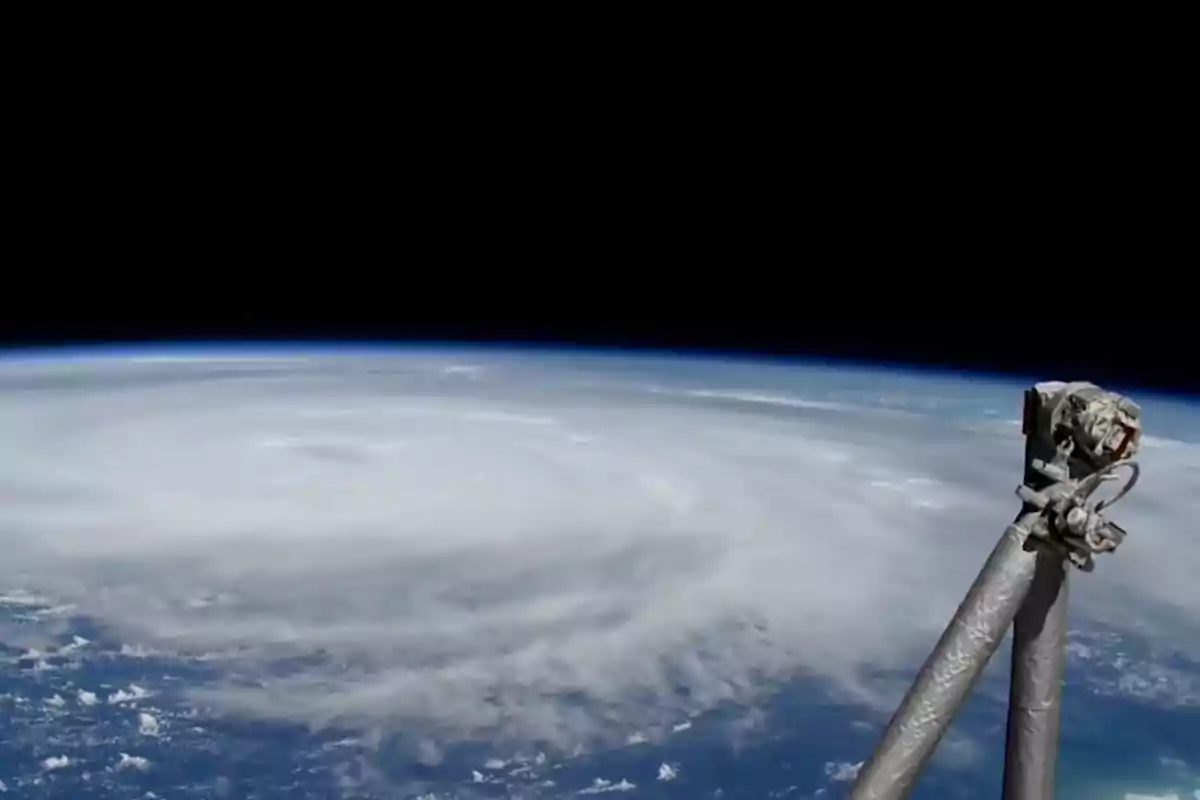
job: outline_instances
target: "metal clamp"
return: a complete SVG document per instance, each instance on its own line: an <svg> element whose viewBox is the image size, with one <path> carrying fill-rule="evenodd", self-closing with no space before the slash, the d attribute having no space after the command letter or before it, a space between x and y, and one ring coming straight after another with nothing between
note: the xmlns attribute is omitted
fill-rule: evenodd
<svg viewBox="0 0 1200 800"><path fill-rule="evenodd" d="M1105 518L1102 512L1126 495L1136 484L1140 476L1140 466L1132 460L1122 460L1111 463L1081 480L1064 479L1061 468L1036 459L1031 466L1046 478L1059 479L1040 491L1023 484L1017 488L1017 494L1027 505L1042 511L1040 515L1024 525L1013 523L1018 529L1062 553L1072 565L1085 572L1094 570L1094 555L1115 551L1127 535L1124 528ZM1114 497L1092 504L1090 497L1101 483L1119 478L1115 473L1121 467L1130 468L1130 477Z"/></svg>
<svg viewBox="0 0 1200 800"><path fill-rule="evenodd" d="M1028 440L1026 480L1017 490L1028 511L1035 508L1043 513L1019 529L1057 551L1083 572L1093 571L1095 554L1114 551L1126 537L1125 529L1106 519L1101 512L1126 495L1138 481L1141 468L1132 460L1140 444L1140 408L1130 399L1085 382L1037 384L1026 396L1025 430ZM1094 504L1090 498L1101 483L1120 479L1116 471L1127 466L1131 471L1127 481L1114 498Z"/></svg>

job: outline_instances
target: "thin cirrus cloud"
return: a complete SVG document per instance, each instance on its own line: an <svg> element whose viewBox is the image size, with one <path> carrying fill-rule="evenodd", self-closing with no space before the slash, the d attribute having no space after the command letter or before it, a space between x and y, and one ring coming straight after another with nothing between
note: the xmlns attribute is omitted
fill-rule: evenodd
<svg viewBox="0 0 1200 800"><path fill-rule="evenodd" d="M669 731L684 716L728 701L751 701L764 686L798 676L815 677L848 700L885 707L895 696L871 677L881 668L912 669L938 634L1015 508L1021 441L1011 426L981 424L962 410L964 386L941 379L953 402L944 414L926 398L905 412L848 402L888 377L857 372L850 390L835 372L744 365L491 356L456 370L441 354L211 363L205 360L0 365L0 542L9 556L0 566L0 589L25 589L90 614L134 646L228 661L240 676L271 669L271 681L209 684L193 699L220 710L325 724L421 726L444 737L505 736L569 748L593 740L623 740L632 729ZM1200 545L1186 521L1200 514L1198 448L1165 435L1146 443L1146 478L1116 514L1131 530L1131 541L1083 581L1073 614L1133 625L1134 608L1154 608L1173 634L1200 610ZM972 385L993 405L1020 388ZM902 388L936 396L940 385L930 378Z"/></svg>

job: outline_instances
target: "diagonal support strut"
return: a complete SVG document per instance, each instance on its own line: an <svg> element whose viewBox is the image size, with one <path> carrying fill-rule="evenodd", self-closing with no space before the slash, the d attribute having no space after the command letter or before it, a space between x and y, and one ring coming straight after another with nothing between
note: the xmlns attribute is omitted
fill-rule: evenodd
<svg viewBox="0 0 1200 800"><path fill-rule="evenodd" d="M878 747L860 771L851 793L852 800L901 800L908 795L1010 626L1015 627L1004 777L1004 800L1052 800L1054 793L1067 627L1068 564L1092 572L1095 554L1114 551L1125 538L1125 531L1100 514L1130 490L1141 474L1135 461L1141 429L1139 407L1127 398L1086 383L1045 382L1027 390L1023 431L1026 437L1024 481L1017 491L1023 509L1001 538L893 716ZM1116 497L1096 503L1090 497L1102 482L1116 479L1117 468L1130 468L1132 476Z"/></svg>

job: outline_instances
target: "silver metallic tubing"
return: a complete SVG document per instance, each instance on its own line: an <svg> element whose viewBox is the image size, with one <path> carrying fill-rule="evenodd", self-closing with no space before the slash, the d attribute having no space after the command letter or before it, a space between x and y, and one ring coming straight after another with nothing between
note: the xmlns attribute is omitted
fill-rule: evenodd
<svg viewBox="0 0 1200 800"><path fill-rule="evenodd" d="M891 720L879 746L860 771L850 797L854 800L899 800L908 796L918 777L1015 618L1033 584L1039 552L1025 549L1028 528L1040 514L1031 510L1006 529Z"/></svg>
<svg viewBox="0 0 1200 800"><path fill-rule="evenodd" d="M1060 706L1066 662L1066 643L1068 623L1068 566L1060 554L1048 548L1039 548L1034 579L1027 598L1015 618L1003 793L1004 800L1052 800L1054 796L1060 724Z"/></svg>

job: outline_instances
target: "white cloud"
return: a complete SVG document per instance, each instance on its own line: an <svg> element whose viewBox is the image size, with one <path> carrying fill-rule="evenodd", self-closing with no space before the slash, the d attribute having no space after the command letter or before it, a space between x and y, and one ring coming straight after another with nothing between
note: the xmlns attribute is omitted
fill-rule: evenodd
<svg viewBox="0 0 1200 800"><path fill-rule="evenodd" d="M98 704L98 699L95 693L85 690L79 690L77 697L80 704L84 706L92 706Z"/></svg>
<svg viewBox="0 0 1200 800"><path fill-rule="evenodd" d="M464 375L472 377L477 377L482 373L484 368L478 365L447 365L442 370L443 375Z"/></svg>
<svg viewBox="0 0 1200 800"><path fill-rule="evenodd" d="M660 766L658 771L657 780L662 781L669 781L673 780L677 777L678 773L677 769L670 765L664 762Z"/></svg>
<svg viewBox="0 0 1200 800"><path fill-rule="evenodd" d="M149 692L142 687L132 683L127 689L121 689L116 692L110 694L107 699L108 704L117 704L137 701L145 698L149 696Z"/></svg>
<svg viewBox="0 0 1200 800"><path fill-rule="evenodd" d="M112 628L133 654L185 652L250 677L283 656L324 654L266 685L216 684L193 698L216 709L322 724L421 726L430 736L549 741L566 750L598 738L619 743L638 730L665 731L674 721L727 700L750 700L766 681L815 674L852 697L885 706L895 697L862 675L870 667L913 668L935 639L1015 510L1021 453L1018 431L972 428L945 414L841 413L864 383L838 388L835 376L760 368L496 358L470 380L446 380L443 360L300 360L238 365L234 377L201 360L142 364L134 368L0 365L0 603L71 604ZM1074 586L1073 620L1170 625L1180 648L1200 657L1200 545L1191 522L1199 513L1200 447L1156 444L1146 449L1144 482L1113 515L1131 531L1127 544ZM975 385L981 409L1019 404L1019 389ZM146 690L133 686L108 695L109 703L135 702ZM1149 604L1174 613L1149 623L1142 612ZM645 392L647 374L666 391ZM894 394L914 397L912 381ZM570 440L586 430L587 447Z"/></svg>
<svg viewBox="0 0 1200 800"><path fill-rule="evenodd" d="M53 756L45 759L41 762L44 770L50 771L64 768L70 765L70 759L65 755L55 757Z"/></svg>
<svg viewBox="0 0 1200 800"><path fill-rule="evenodd" d="M67 654L75 652L85 647L91 643L88 639L76 635L73 638L72 642L58 649L58 654Z"/></svg>
<svg viewBox="0 0 1200 800"><path fill-rule="evenodd" d="M149 761L145 757L135 756L131 756L123 752L119 754L119 760L115 767L118 769L134 769L143 771L149 768Z"/></svg>
<svg viewBox="0 0 1200 800"><path fill-rule="evenodd" d="M855 779L864 762L829 762L825 764L824 770L826 775L831 781L838 782L847 782Z"/></svg>
<svg viewBox="0 0 1200 800"><path fill-rule="evenodd" d="M143 736L158 736L160 732L160 725L158 720L155 716L141 711L138 715L138 721L139 733Z"/></svg>
<svg viewBox="0 0 1200 800"><path fill-rule="evenodd" d="M753 391L705 390L689 390L685 394L692 397L780 406L794 408L844 412L859 412L863 410L863 406L844 403L811 400L792 396L765 394Z"/></svg>
<svg viewBox="0 0 1200 800"><path fill-rule="evenodd" d="M0 592L0 606L31 607L43 606L48 604L45 598L42 598L25 590L18 589L12 591Z"/></svg>
<svg viewBox="0 0 1200 800"><path fill-rule="evenodd" d="M597 794L613 792L626 792L635 789L636 785L623 778L619 782L615 783L604 779L596 778L590 787L581 790L577 793L584 795Z"/></svg>

